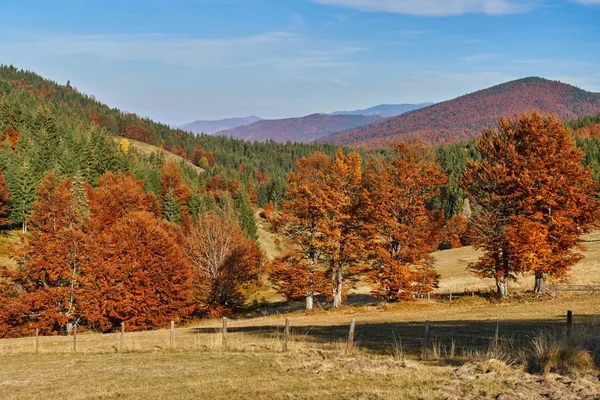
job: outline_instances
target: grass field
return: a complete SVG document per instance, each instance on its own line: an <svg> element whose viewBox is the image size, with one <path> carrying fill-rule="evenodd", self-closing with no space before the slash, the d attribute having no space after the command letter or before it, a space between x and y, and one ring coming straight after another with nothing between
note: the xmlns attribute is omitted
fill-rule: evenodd
<svg viewBox="0 0 600 400"><path fill-rule="evenodd" d="M175 329L174 348L169 347L169 329L144 332L126 333L123 346L118 332L112 334L80 333L75 354L72 337L40 337L39 354L35 354L34 338L0 340L0 399L12 399L69 397L74 399L123 398L187 398L334 399L459 398L455 393L465 393L464 398L491 398L514 390L528 379L536 392L547 390L547 385L561 385L558 377L532 377L523 373L520 365L508 366L502 362L490 365L488 345L496 322L500 318L502 341L510 351L519 338L526 340L537 330L563 326L566 309L574 310L576 324L596 323L600 315L600 302L585 296L564 296L555 300L488 303L481 301L459 301L452 305L422 301L416 303L345 308L337 312L322 311L311 314L295 313L229 321L228 349L222 350L221 320L206 321ZM411 345L422 346L425 318L431 321L432 354L436 344L452 338L457 343L455 355L442 352L420 362L420 353ZM356 318L356 348L347 354L345 341L350 318ZM283 352L282 332L285 316L291 319L292 336L288 353ZM592 378L584 377L582 382L596 390L600 387ZM587 398L579 392L577 396L560 398ZM472 346L479 341L483 347Z"/></svg>
<svg viewBox="0 0 600 400"><path fill-rule="evenodd" d="M522 360L536 332L564 330L567 309L573 311L575 326L600 326L600 300L597 296L561 294L556 298L521 295L507 301L495 301L483 295L465 296L452 303L421 300L409 303L348 306L336 311L320 310L308 314L301 311L282 313L286 309L302 309L302 304L272 305L229 319L227 348L223 348L220 320L206 320L176 328L172 348L168 329L126 333L122 343L119 332L104 334L80 332L75 353L72 337L40 337L37 355L34 337L0 340L0 399L54 398L65 397L76 399L128 398L150 399L159 398L358 399L389 399L406 398L439 399L470 398L550 398L563 399L596 398L600 390L597 374L566 378L551 374L544 377L528 375L523 370ZM442 279L440 293L486 290L494 283L474 279L465 267L478 256L470 247L434 253ZM589 236L584 259L574 269L569 280L574 283L600 283L600 233ZM349 324L352 318L356 319L355 345L353 351L347 352L346 342ZM269 244L269 255L277 254L279 247L261 224L261 242ZM283 351L283 330L285 318L290 318L292 330L288 353ZM426 319L431 322L427 360L422 360ZM500 328L500 352L491 351L497 320ZM17 236L0 237L0 250L7 247ZM357 288L354 293L367 293L366 286ZM530 280L524 279L521 287L529 289ZM499 356L503 361L489 360Z"/></svg>

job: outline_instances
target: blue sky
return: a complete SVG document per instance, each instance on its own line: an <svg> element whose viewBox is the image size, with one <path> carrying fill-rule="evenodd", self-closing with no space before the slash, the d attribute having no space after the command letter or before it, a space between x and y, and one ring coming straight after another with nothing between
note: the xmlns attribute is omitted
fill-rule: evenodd
<svg viewBox="0 0 600 400"><path fill-rule="evenodd" d="M573 84L588 90L600 92L600 0L149 0L145 1L109 0L22 0L0 2L0 62L31 70L60 83L70 80L72 85L112 106L175 125L199 119L213 119L254 114L266 118L297 116L318 112L363 108L382 103L410 103L447 100L472 91L525 76L541 76Z"/></svg>

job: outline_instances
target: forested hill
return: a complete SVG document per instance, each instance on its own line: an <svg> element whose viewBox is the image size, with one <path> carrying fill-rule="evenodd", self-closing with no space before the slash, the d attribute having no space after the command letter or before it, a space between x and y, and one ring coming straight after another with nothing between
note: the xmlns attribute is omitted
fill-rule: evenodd
<svg viewBox="0 0 600 400"><path fill-rule="evenodd" d="M336 147L329 145L279 144L272 141L255 143L223 137L193 134L104 105L92 96L81 93L68 82L64 85L45 79L32 72L18 69L12 66L0 66L0 132L2 143L0 167L5 173L11 191L15 191L18 179L29 179L38 182L48 170L53 169L68 177L79 175L93 184L103 172L120 170L131 171L140 179L144 180L147 190L156 192L160 183L160 160L156 157L136 156L122 152L114 137L119 136L143 142L170 151L206 170L199 178L196 173L184 173L189 181L194 180L194 188L211 187L216 191L227 187L232 192L240 187L257 193L259 206L271 201L279 202L283 194L283 184L288 171L294 167L298 159L318 150L334 155Z"/></svg>
<svg viewBox="0 0 600 400"><path fill-rule="evenodd" d="M366 125L383 120L382 116L376 115L338 115L315 114L304 117L295 118L264 120L232 129L220 131L215 134L219 135L248 140L254 140L258 141L273 140L277 142L301 142L308 143L333 133L343 131L357 127Z"/></svg>
<svg viewBox="0 0 600 400"><path fill-rule="evenodd" d="M441 144L459 142L477 137L484 127L495 127L500 116L514 116L528 110L538 110L543 113L555 113L563 119L570 119L600 112L600 93L592 93L567 84L536 77L530 77L509 82L488 88L425 108L417 110L371 125L328 136L320 141L342 145L361 145L369 147L381 146L392 140L404 138L419 138L430 144Z"/></svg>

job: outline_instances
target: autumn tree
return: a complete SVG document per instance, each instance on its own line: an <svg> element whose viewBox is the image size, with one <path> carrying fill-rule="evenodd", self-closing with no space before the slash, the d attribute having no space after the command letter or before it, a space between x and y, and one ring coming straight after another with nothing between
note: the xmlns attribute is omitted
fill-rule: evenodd
<svg viewBox="0 0 600 400"><path fill-rule="evenodd" d="M270 280L277 289L278 292L282 294L289 300L305 300L308 289L318 293L324 293L331 287L324 270L316 270L308 262L301 251L290 249L283 255L275 258L270 265Z"/></svg>
<svg viewBox="0 0 600 400"><path fill-rule="evenodd" d="M161 192L163 199L163 214L168 221L186 226L191 223L190 214L188 203L192 195L191 191L183 179L179 166L171 162L167 162L163 168L161 180Z"/></svg>
<svg viewBox="0 0 600 400"><path fill-rule="evenodd" d="M478 262L472 265L472 269L480 276L496 278L498 296L508 296L508 282L523 273L533 273L536 277L536 291L543 290L546 276L558 279L564 278L570 267L581 258L579 236L594 228L600 212L597 196L597 186L591 178L591 171L581 167L582 153L576 147L569 131L556 116L543 116L535 111L513 119L501 118L497 130L486 129L476 144L482 159L468 163L462 184L474 206L474 215L472 219L477 241L477 247L485 252Z"/></svg>
<svg viewBox="0 0 600 400"><path fill-rule="evenodd" d="M143 183L131 175L120 173L107 172L101 176L98 181L98 185L95 189L88 185L86 188L87 196L89 200L90 211L93 216L90 229L95 233L99 233L110 227L119 219L130 213L138 211L146 211L154 213L158 213L160 209L156 198L151 194L144 193Z"/></svg>
<svg viewBox="0 0 600 400"><path fill-rule="evenodd" d="M33 206L30 222L30 237L18 262L18 270L13 279L23 292L19 300L32 317L32 322L40 328L40 332L50 334L64 331L68 324L77 323L79 316L78 299L82 262L85 256L81 214L73 194L73 186L71 180L58 178L54 173L50 173L41 182L37 191L37 199Z"/></svg>
<svg viewBox="0 0 600 400"><path fill-rule="evenodd" d="M306 284L303 288L306 300L306 310L310 311L313 307L313 297L316 293L317 288L322 286L315 281L317 266L322 260L323 252L323 232L327 218L326 214L325 203L327 197L326 186L326 179L331 164L328 156L321 152L315 152L297 162L296 171L290 172L286 185L287 193L286 200L282 202L281 210L271 223L274 230L296 246L307 264L306 272L307 278L303 280Z"/></svg>
<svg viewBox="0 0 600 400"><path fill-rule="evenodd" d="M10 212L10 208L11 196L6 184L2 170L0 170L0 228L10 224L10 220L9 218Z"/></svg>
<svg viewBox="0 0 600 400"><path fill-rule="evenodd" d="M246 236L231 218L224 218L214 213L200 215L197 221L192 227L186 241L186 250L188 258L195 270L195 298L198 305L215 314L219 314L237 309L242 306L246 300L246 292L250 284L257 283L262 269L262 262L263 256L256 242Z"/></svg>
<svg viewBox="0 0 600 400"><path fill-rule="evenodd" d="M341 306L345 290L344 283L345 278L365 255L364 247L365 243L360 236L363 222L362 185L361 158L357 151L346 155L339 149L327 172L324 189L322 193L325 197L321 199L325 213L325 222L322 227L320 239L323 256L328 267L328 271L332 281L333 308Z"/></svg>
<svg viewBox="0 0 600 400"><path fill-rule="evenodd" d="M433 260L430 253L435 245L435 233L439 226L438 217L431 206L432 199L446 179L439 166L425 148L417 144L399 144L394 147L396 155L392 162L378 162L373 160L368 164L364 179L366 197L364 201L366 225L363 232L373 261L368 273L369 279L376 284L373 291L375 295L394 301L410 299L415 294L431 292L437 285L439 278L433 267Z"/></svg>
<svg viewBox="0 0 600 400"><path fill-rule="evenodd" d="M187 318L191 311L189 300L191 293L192 274L191 267L179 242L181 238L176 227L163 220L154 213L146 211L132 211L121 217L101 232L93 236L94 250L84 271L85 293L81 295L80 307L88 326L106 333L125 322L129 329L148 329L166 325L172 320L177 321ZM92 209L97 210L98 204L92 204Z"/></svg>

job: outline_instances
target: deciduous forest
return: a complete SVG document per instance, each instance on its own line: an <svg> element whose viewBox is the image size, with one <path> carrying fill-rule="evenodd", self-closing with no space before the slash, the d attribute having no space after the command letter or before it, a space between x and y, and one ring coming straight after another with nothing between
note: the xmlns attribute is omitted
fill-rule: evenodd
<svg viewBox="0 0 600 400"><path fill-rule="evenodd" d="M509 283L525 275L536 275L535 291L543 291L547 280L561 280L581 257L579 237L597 227L599 217L600 139L597 133L598 115L564 122L555 116L529 112L515 116L498 116L497 128L484 130L476 140L431 148L417 142L396 142L392 147L368 152L328 145L245 141L186 132L108 107L69 84L61 85L9 65L0 67L0 223L3 231L19 230L19 239L10 250L16 264L0 266L0 337L25 336L37 327L42 334L65 334L75 327L110 333L124 321L131 330L152 329L169 323L229 314L244 309L264 285L270 285L288 300L302 300L311 311L316 297L330 299L333 309L342 306L349 289L358 282L368 282L372 295L389 302L407 301L434 291L440 281L431 252L470 244L483 251L482 257L469 268L478 276L495 278L498 297L509 296ZM262 218L279 240L282 254L271 260L260 247L256 218ZM150 155L137 151L130 141L140 141L157 147ZM166 160L164 151L172 152L198 167Z"/></svg>

